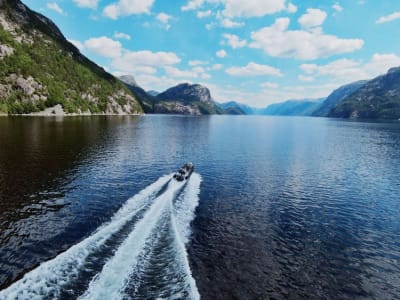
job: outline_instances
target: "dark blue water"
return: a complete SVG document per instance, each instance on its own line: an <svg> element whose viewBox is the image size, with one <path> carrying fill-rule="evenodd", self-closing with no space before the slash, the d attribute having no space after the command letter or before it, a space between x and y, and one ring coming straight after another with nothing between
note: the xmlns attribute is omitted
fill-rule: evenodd
<svg viewBox="0 0 400 300"><path fill-rule="evenodd" d="M165 116L139 117L9 118L0 118L0 287L5 289L44 261L62 261L64 253L72 253L71 246L91 242L93 232L103 224L117 224L112 217L130 198L152 184L157 195L157 182L187 161L194 161L197 174L185 187L167 187L163 202L148 192L146 200L132 200L133 205L142 204L111 236L100 246L92 247L80 266L69 270L71 279L55 296L66 299L78 297L88 291L93 278L100 277L93 285L98 292L108 270L118 263L117 256L137 248L137 256L127 268L124 284L124 296L143 299L161 297L196 298L196 289L203 299L311 299L400 299L400 123L351 122L333 119L234 116L194 117ZM141 219L152 224L148 236L134 232L141 228ZM180 209L186 205L193 206L194 216L184 219L190 210ZM180 234L190 223L190 235ZM143 247L139 239L146 236ZM180 243L181 236L189 238ZM126 244L130 236L133 243Z"/></svg>

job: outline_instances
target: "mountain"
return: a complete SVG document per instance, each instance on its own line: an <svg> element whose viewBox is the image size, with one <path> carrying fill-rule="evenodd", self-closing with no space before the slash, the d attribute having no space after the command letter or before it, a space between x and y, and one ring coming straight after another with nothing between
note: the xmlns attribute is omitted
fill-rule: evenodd
<svg viewBox="0 0 400 300"><path fill-rule="evenodd" d="M336 107L332 109L328 115L330 117L353 118L368 118L391 119L400 119L400 67L396 67L391 69L385 74L378 77L367 82L357 90L340 101Z"/></svg>
<svg viewBox="0 0 400 300"><path fill-rule="evenodd" d="M356 91L364 85L367 81L363 80L365 81L359 81L348 84L340 87L332 92L320 106L320 107L315 110L312 114L314 116L319 116L323 117L328 116L331 110L341 101Z"/></svg>
<svg viewBox="0 0 400 300"><path fill-rule="evenodd" d="M154 112L154 108L153 106L155 101L156 101L155 97L150 94L138 85L135 79L132 75L124 75L119 77L119 78L125 85L136 97L145 113L152 113Z"/></svg>
<svg viewBox="0 0 400 300"><path fill-rule="evenodd" d="M214 101L208 88L198 84L193 84L183 83L171 88L170 88L156 96L156 101L154 104L154 112L157 113L186 114L196 115L213 114L222 114L225 112L219 107L218 107Z"/></svg>
<svg viewBox="0 0 400 300"><path fill-rule="evenodd" d="M67 41L61 32L53 22L44 16L31 10L18 0L0 0L0 112L14 114L37 112L60 104L66 113L113 113L120 114L141 113L142 109L135 97L120 81L81 54L77 48Z"/></svg>
<svg viewBox="0 0 400 300"><path fill-rule="evenodd" d="M259 114L265 115L288 116L311 116L314 111L318 108L325 99L325 98L319 99L314 100L310 99L296 100L288 100L284 102L280 103L272 104L265 108L266 109L261 110Z"/></svg>
<svg viewBox="0 0 400 300"><path fill-rule="evenodd" d="M254 114L255 108L250 107L250 106L233 101L229 101L231 102L227 102L218 104L218 106L224 110L229 114L241 114L250 115Z"/></svg>

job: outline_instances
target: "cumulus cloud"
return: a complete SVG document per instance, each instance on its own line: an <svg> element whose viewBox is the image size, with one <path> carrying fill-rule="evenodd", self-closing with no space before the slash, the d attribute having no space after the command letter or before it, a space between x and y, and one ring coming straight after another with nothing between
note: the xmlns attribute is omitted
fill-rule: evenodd
<svg viewBox="0 0 400 300"><path fill-rule="evenodd" d="M391 14L380 17L376 22L378 24L380 24L390 22L395 20L400 19L400 10L399 12L395 12Z"/></svg>
<svg viewBox="0 0 400 300"><path fill-rule="evenodd" d="M208 63L209 62L198 60L192 60L188 62L188 65L193 67L196 66L203 65L207 65Z"/></svg>
<svg viewBox="0 0 400 300"><path fill-rule="evenodd" d="M297 6L292 3L289 3L286 10L287 10L288 13L296 13L298 9Z"/></svg>
<svg viewBox="0 0 400 300"><path fill-rule="evenodd" d="M263 82L265 83L261 83L260 86L260 87L270 89L275 89L279 87L279 85L275 83L269 82Z"/></svg>
<svg viewBox="0 0 400 300"><path fill-rule="evenodd" d="M199 8L204 4L204 0L190 0L187 4L181 7L182 12L183 11L194 10Z"/></svg>
<svg viewBox="0 0 400 300"><path fill-rule="evenodd" d="M319 9L317 9L309 8L308 10L307 8L307 13L301 16L298 21L300 25L304 28L310 28L320 26L323 24L327 16L327 13Z"/></svg>
<svg viewBox="0 0 400 300"><path fill-rule="evenodd" d="M233 34L224 34L223 36L226 40L227 44L233 48L233 49L245 47L247 45L247 41L245 40L240 40L238 36Z"/></svg>
<svg viewBox="0 0 400 300"><path fill-rule="evenodd" d="M109 5L105 7L103 11L103 15L107 17L115 20L122 16L127 16L137 14L142 14L144 13L149 14L152 6L155 0L118 0L120 1Z"/></svg>
<svg viewBox="0 0 400 300"><path fill-rule="evenodd" d="M364 41L360 39L342 39L335 36L323 33L321 27L316 30L287 30L290 23L290 18L278 18L273 25L261 29L250 34L253 41L250 45L251 48L257 48L261 49L267 54L274 57L290 57L305 60L311 60L331 56L337 54L353 52L363 47Z"/></svg>
<svg viewBox="0 0 400 300"><path fill-rule="evenodd" d="M181 60L175 53L162 51L158 52L154 52L146 50L142 51L126 51L120 56L115 58L112 62L112 66L117 69L124 69L129 68L133 69L137 66L143 66L162 67L179 63Z"/></svg>
<svg viewBox="0 0 400 300"><path fill-rule="evenodd" d="M47 8L56 12L60 14L64 14L64 12L58 4L54 2L50 3L47 3Z"/></svg>
<svg viewBox="0 0 400 300"><path fill-rule="evenodd" d="M89 8L93 9L97 7L99 0L74 0L74 3L78 6L84 8Z"/></svg>
<svg viewBox="0 0 400 300"><path fill-rule="evenodd" d="M381 54L375 53L368 62L364 62L350 59L339 59L324 65L310 64L303 64L299 67L307 76L329 76L337 82L344 83L349 83L353 81L364 79L370 79L386 72L390 67L400 66L400 56L393 54Z"/></svg>
<svg viewBox="0 0 400 300"><path fill-rule="evenodd" d="M247 1L239 0L223 0L224 8L222 12L225 16L232 18L237 17L261 17L269 14L273 14L282 11L286 9L285 0L262 0L264 1L256 0L245 0Z"/></svg>
<svg viewBox="0 0 400 300"><path fill-rule="evenodd" d="M115 41L107 37L103 36L102 37L94 38L89 39L85 41L84 45L87 50L97 55L109 58L115 58L121 56L122 50L122 46L120 42L119 41Z"/></svg>
<svg viewBox="0 0 400 300"><path fill-rule="evenodd" d="M131 40L131 36L128 34L120 32L115 32L114 34L114 38L120 39Z"/></svg>
<svg viewBox="0 0 400 300"><path fill-rule="evenodd" d="M223 15L228 18L243 17L261 17L266 15L271 14L277 13L282 11L295 12L297 11L297 7L290 2L286 7L286 0L245 0L247 1L239 0L189 0L187 4L181 7L181 11L187 11L194 10L202 8L205 3L209 3L216 4L222 6L221 10Z"/></svg>
<svg viewBox="0 0 400 300"><path fill-rule="evenodd" d="M242 76L246 77L251 76L262 76L266 75L271 76L282 76L282 74L280 70L276 68L267 65L263 65L252 62L251 62L246 65L247 66L239 67L233 67L226 69L226 73L232 76Z"/></svg>
<svg viewBox="0 0 400 300"><path fill-rule="evenodd" d="M159 13L156 17L157 20L162 23L165 24L165 29L168 30L169 30L171 26L170 27L169 20L173 17L167 14L162 12L163 13Z"/></svg>
<svg viewBox="0 0 400 300"><path fill-rule="evenodd" d="M224 50L222 49L216 52L216 56L220 58L223 58L227 56L227 52Z"/></svg>
<svg viewBox="0 0 400 300"><path fill-rule="evenodd" d="M197 17L199 18L203 18L210 17L212 15L212 11L210 10L206 10L208 11L198 11L197 13Z"/></svg>
<svg viewBox="0 0 400 300"><path fill-rule="evenodd" d="M339 3L335 3L332 7L336 12L340 12L343 11L343 8Z"/></svg>
<svg viewBox="0 0 400 300"><path fill-rule="evenodd" d="M245 26L243 22L239 22L231 21L233 20L226 18L222 18L220 22L220 25L225 28L237 28Z"/></svg>
<svg viewBox="0 0 400 300"><path fill-rule="evenodd" d="M301 81L306 82L312 82L316 79L315 78L311 76L308 76L301 74L297 76L299 77L297 78Z"/></svg>

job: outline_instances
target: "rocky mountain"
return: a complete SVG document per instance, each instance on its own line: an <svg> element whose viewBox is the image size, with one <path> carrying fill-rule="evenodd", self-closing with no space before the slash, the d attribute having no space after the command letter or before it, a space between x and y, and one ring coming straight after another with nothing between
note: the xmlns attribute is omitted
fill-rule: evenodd
<svg viewBox="0 0 400 300"><path fill-rule="evenodd" d="M132 75L123 75L125 76L120 76L119 78L125 85L136 97L145 113L154 113L154 102L156 101L155 97L151 95L138 85L135 79Z"/></svg>
<svg viewBox="0 0 400 300"><path fill-rule="evenodd" d="M391 119L400 119L400 66L389 70L387 73L369 81L352 94L344 98L328 115L331 117L354 118L368 118Z"/></svg>
<svg viewBox="0 0 400 300"><path fill-rule="evenodd" d="M157 113L186 114L196 115L213 114L222 114L225 112L220 108L218 107L214 101L208 88L198 84L192 84L184 83L168 89L157 95L154 104L154 112Z"/></svg>
<svg viewBox="0 0 400 300"><path fill-rule="evenodd" d="M319 116L323 117L328 116L331 110L341 101L356 91L364 85L367 81L363 80L365 81L359 81L348 84L340 87L332 92L320 106L320 107L315 110L312 114L314 116Z"/></svg>
<svg viewBox="0 0 400 300"><path fill-rule="evenodd" d="M66 113L109 113L122 114L141 113L142 109L135 97L120 81L81 54L77 48L67 41L61 32L53 22L44 16L31 10L19 0L0 0L0 112L12 114L30 113L44 110L49 107L61 106Z"/></svg>
<svg viewBox="0 0 400 300"><path fill-rule="evenodd" d="M325 99L325 98L321 99L312 99L292 100L288 100L284 102L280 103L272 104L267 107L260 113L264 115L287 116L311 116L314 111L318 108Z"/></svg>

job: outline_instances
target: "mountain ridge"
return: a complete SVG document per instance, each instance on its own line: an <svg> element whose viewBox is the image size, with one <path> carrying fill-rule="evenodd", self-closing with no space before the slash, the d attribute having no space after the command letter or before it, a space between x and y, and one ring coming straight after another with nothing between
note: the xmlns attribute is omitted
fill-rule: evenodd
<svg viewBox="0 0 400 300"><path fill-rule="evenodd" d="M78 49L67 40L57 26L50 19L30 9L18 0L0 0L0 112L8 114L27 114L41 111L54 106L61 105L64 112L70 114L136 114L144 112L135 97L130 91L112 75L80 53Z"/></svg>

